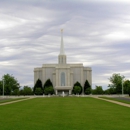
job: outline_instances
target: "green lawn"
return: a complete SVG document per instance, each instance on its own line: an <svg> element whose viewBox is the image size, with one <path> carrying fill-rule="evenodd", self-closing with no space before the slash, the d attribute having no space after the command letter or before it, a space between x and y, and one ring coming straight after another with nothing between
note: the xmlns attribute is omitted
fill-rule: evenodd
<svg viewBox="0 0 130 130"><path fill-rule="evenodd" d="M36 98L23 101L3 106L0 106L0 130L129 130L130 128L130 108L118 105L108 102L97 99L95 99L87 97L55 97L51 98Z"/></svg>

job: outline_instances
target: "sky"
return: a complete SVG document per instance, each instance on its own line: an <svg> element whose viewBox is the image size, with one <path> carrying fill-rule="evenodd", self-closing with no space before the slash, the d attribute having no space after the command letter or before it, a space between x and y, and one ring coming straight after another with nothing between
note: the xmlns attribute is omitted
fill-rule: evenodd
<svg viewBox="0 0 130 130"><path fill-rule="evenodd" d="M130 79L130 4L129 0L108 0L54 0L0 0L0 79L5 74L10 74L14 76L19 82L21 87L27 85L33 88L34 84L34 68L43 66L42 64L58 63L58 57L60 50L60 43L61 37L60 30L64 28L64 40L65 52L67 56L67 63L83 63L84 66L88 67L92 67L92 88L95 88L95 86L101 86L106 90L109 83L110 85L109 79L113 73L119 73L125 76L126 79Z"/></svg>

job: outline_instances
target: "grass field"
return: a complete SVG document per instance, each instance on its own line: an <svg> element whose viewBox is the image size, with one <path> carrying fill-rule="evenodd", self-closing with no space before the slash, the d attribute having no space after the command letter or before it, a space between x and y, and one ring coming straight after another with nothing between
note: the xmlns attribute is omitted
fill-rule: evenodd
<svg viewBox="0 0 130 130"><path fill-rule="evenodd" d="M95 99L87 97L72 97L58 98L55 97L51 98L36 98L11 104L8 105L0 106L0 130L129 130L130 128L130 108L125 107L108 102L97 99Z"/></svg>

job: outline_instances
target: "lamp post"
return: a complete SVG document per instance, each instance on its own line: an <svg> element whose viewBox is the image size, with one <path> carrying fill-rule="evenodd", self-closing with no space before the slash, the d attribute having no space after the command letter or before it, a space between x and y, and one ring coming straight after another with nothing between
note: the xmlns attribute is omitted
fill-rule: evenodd
<svg viewBox="0 0 130 130"><path fill-rule="evenodd" d="M4 96L4 76L3 78L3 98Z"/></svg>

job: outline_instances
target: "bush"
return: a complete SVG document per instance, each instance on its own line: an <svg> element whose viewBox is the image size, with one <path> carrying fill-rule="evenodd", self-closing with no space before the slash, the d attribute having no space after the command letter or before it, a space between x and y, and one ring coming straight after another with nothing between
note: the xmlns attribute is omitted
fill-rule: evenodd
<svg viewBox="0 0 130 130"><path fill-rule="evenodd" d="M43 89L39 88L36 88L35 90L35 94L38 95L42 95L43 93Z"/></svg>
<svg viewBox="0 0 130 130"><path fill-rule="evenodd" d="M44 92L45 95L51 94L51 96L54 92L54 90L52 86L48 87L45 87Z"/></svg>
<svg viewBox="0 0 130 130"><path fill-rule="evenodd" d="M79 86L74 86L73 91L75 94L79 94L81 90L81 87Z"/></svg>

